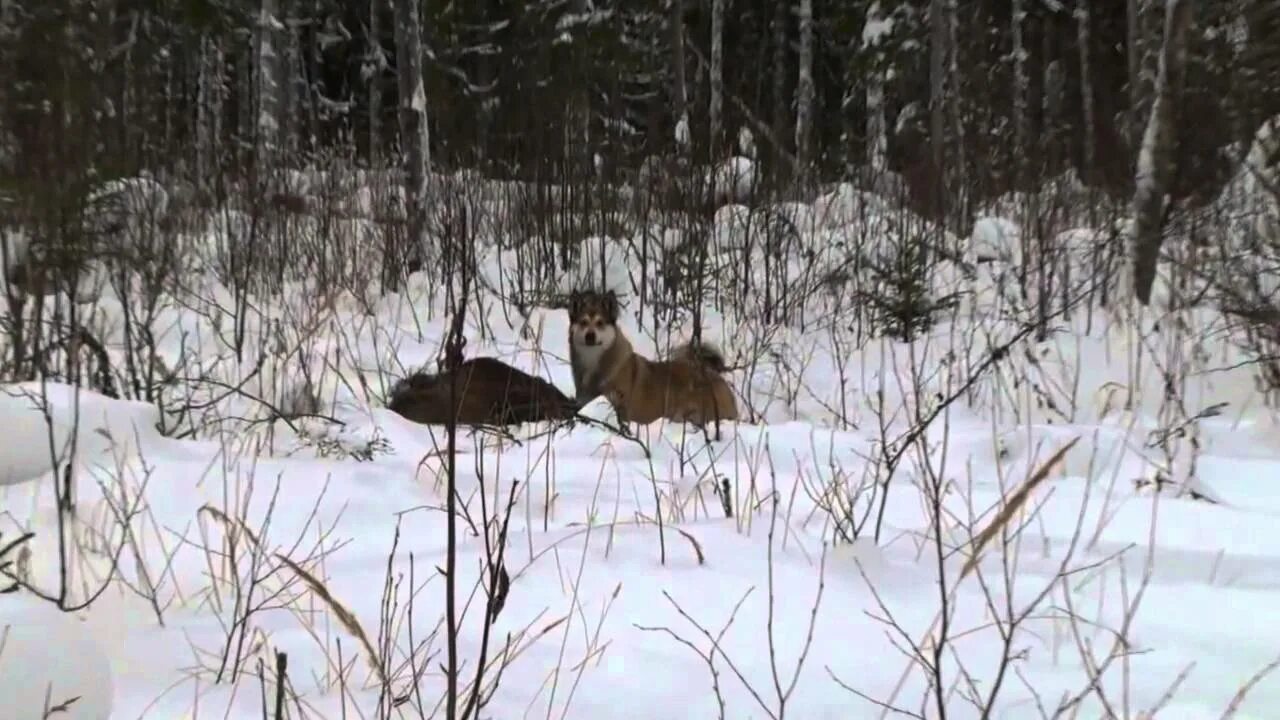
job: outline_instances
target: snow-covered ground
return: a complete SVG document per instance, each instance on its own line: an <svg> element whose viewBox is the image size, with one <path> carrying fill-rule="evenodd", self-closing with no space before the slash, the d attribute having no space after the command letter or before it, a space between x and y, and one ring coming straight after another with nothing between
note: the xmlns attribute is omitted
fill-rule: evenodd
<svg viewBox="0 0 1280 720"><path fill-rule="evenodd" d="M1153 317L1081 310L1052 322L1055 334L1018 343L974 385L960 392L992 348L1014 336L1020 315L994 290L1018 247L1016 224L995 218L980 223L970 245L999 258L968 279L944 267L931 281L937 294L965 287L959 308L912 345L874 337L856 345L851 308L825 296L786 324L764 329L748 309L706 313L703 333L725 347L746 416L716 442L675 424L658 423L638 433L649 449L597 427L519 427L507 438L463 432L458 441L456 589L462 706L471 693L482 643L487 641L483 718L874 718L890 707L937 719L937 677L948 718L976 718L993 695L996 718L1103 717L1216 718L1238 701L1235 718L1271 718L1280 704L1280 673L1251 680L1280 656L1280 627L1270 621L1280 597L1280 435L1237 351ZM55 384L8 385L0 403L0 547L26 530L36 534L14 568L30 584L55 597L67 565L71 604L96 591L110 566L119 572L87 609L63 614L25 591L0 597L0 686L5 718L24 720L76 696L64 718L274 717L279 652L287 658L289 717L443 717L447 661L444 429L414 425L378 406L392 375L434 359L448 320L423 273L401 294L363 300L299 278L281 300L256 302L243 327L225 315L236 299L212 278L157 313L159 361L178 378L163 388L163 409ZM481 310L468 319L468 354L495 354L572 392L565 311L535 307L522 319L495 295L516 253L491 246L481 254ZM844 186L790 215L801 247L771 271L806 278L813 259L894 231L875 199ZM485 634L485 589L505 516L505 603ZM78 541L60 549L55 477L75 484ZM609 282L628 293L639 272L632 248L606 239ZM624 325L637 349L653 357L665 346L630 295ZM108 348L121 352L120 299L106 297L91 312ZM967 570L976 540L1034 475L1035 488ZM716 249L749 231L745 208L717 214ZM1159 367L1174 368L1181 415L1170 412ZM323 417L272 421L264 409L302 406ZM917 439L915 419L957 395ZM1150 433L1175 427L1187 431L1160 448ZM1199 330L1218 321L1210 310L1184 315ZM51 470L50 455L73 458L71 475ZM250 350L237 358L231 337L240 328ZM737 288L743 269L724 270L722 283ZM1046 459L1076 439L1045 477ZM601 400L587 414L612 417ZM1157 473L1173 485L1152 493ZM763 274L767 262L738 262Z"/></svg>

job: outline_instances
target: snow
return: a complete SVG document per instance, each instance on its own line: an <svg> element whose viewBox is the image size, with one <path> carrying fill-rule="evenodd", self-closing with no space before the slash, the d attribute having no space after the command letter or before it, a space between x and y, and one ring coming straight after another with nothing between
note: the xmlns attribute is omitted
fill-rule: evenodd
<svg viewBox="0 0 1280 720"><path fill-rule="evenodd" d="M742 203L749 199L754 191L757 180L757 171L754 163L749 157L733 156L714 167L710 183L713 190L717 205L727 202Z"/></svg>
<svg viewBox="0 0 1280 720"><path fill-rule="evenodd" d="M578 13L569 12L564 14L557 20L555 28L557 32L565 33L582 28L590 28L609 22L614 16L614 12L610 10L592 10L588 12Z"/></svg>
<svg viewBox="0 0 1280 720"><path fill-rule="evenodd" d="M425 91L423 83L420 80L415 86L412 96L410 106L413 111L424 116L427 109L427 103Z"/></svg>
<svg viewBox="0 0 1280 720"><path fill-rule="evenodd" d="M106 231L131 223L150 220L161 217L167 212L170 202L170 191L157 181L145 176L139 176L108 181L97 188L88 197L86 202L97 211L92 217L94 222L88 223L91 228Z"/></svg>
<svg viewBox="0 0 1280 720"><path fill-rule="evenodd" d="M0 232L0 293L8 294L10 283L10 276L30 256L30 239L25 233L9 228L2 228ZM4 198L0 197L0 205L4 203Z"/></svg>
<svg viewBox="0 0 1280 720"><path fill-rule="evenodd" d="M682 147L688 147L690 140L690 125L687 112L682 115L677 124L675 130L675 142Z"/></svg>
<svg viewBox="0 0 1280 720"><path fill-rule="evenodd" d="M6 608L5 617L0 623L0 697L5 697L6 717L12 720L43 720L47 717L64 718L68 720L109 720L112 716L114 692L111 664L104 649L73 615L60 613L51 606L20 598L6 602L16 607ZM65 710L44 715L44 711L65 704ZM76 668L76 672L67 672L70 663Z"/></svg>
<svg viewBox="0 0 1280 720"><path fill-rule="evenodd" d="M756 150L754 135L748 127L742 125L738 132L736 141L739 153L748 158L755 158Z"/></svg>
<svg viewBox="0 0 1280 720"><path fill-rule="evenodd" d="M863 49L875 47L893 32L895 24L893 18L883 16L879 1L873 1L867 12L867 18L864 24L861 37Z"/></svg>
<svg viewBox="0 0 1280 720"><path fill-rule="evenodd" d="M903 642L922 642L939 616L939 574L945 574L951 651L944 656L948 718L977 718L960 667L979 693L990 693L1004 653L996 621L1034 607L1011 641L1012 662L992 718L1035 718L1037 696L1050 710L1090 686L1084 651L1100 664L1126 620L1130 653L1109 663L1099 684L1107 700L1137 712L1155 707L1187 666L1192 666L1159 718L1216 718L1280 650L1280 629L1268 621L1280 592L1280 436L1238 351L1118 315L1059 319L1047 339L1029 339L923 433L931 448L905 452L889 485L882 533L835 541L868 504L886 439L902 439L913 412L925 412L1011 331L1013 308L994 282L1020 263L1019 222L992 214L981 219L968 242L990 267L971 282L946 269L929 280L935 294L966 288L961 309L914 344L848 334L849 308L823 299L800 321L765 328L745 309L703 307L702 333L725 350L744 414L717 442L670 422L636 430L651 452L600 427L521 427L504 439L464 431L459 435L457 566L463 687L474 677L482 626L485 539L471 529L516 491L504 553L511 588L490 636L490 661L510 642L499 685L479 717L647 718L720 717L760 717L880 718L869 698L917 709L930 697L929 676L900 653ZM35 717L49 680L55 696L80 695L67 718L186 717L260 718L274 693L276 653L286 653L291 686L313 717L378 717L378 682L361 641L279 556L305 569L352 615L386 663L395 695L412 687L412 646L426 715L443 694L446 525L443 429L415 425L382 408L377 389L435 357L448 326L437 278L415 275L401 294L359 298L299 277L245 320L250 352L240 361L226 348L233 295L212 273L197 273L191 297L162 309L156 351L192 382L164 387L165 410L55 383L10 384L0 396L0 544L31 529L28 582L49 594L58 589L58 510L52 490L76 435L73 595L93 587L111 565L102 548L124 543L117 577L90 608L63 614L25 591L0 597L0 625L13 633L0 651L0 694L18 718ZM534 305L523 318L500 302L503 274L521 255L481 241L479 302L467 323L469 355L493 354L572 393L566 312ZM796 228L798 248L834 269L850 252L881 259L905 242L885 200L843 184L814 201L766 207ZM638 351L652 356L690 331L687 318L660 324L639 311L637 241L587 237L575 266L557 276L559 291L601 274L623 297L622 327ZM1137 348L1153 344L1197 363L1181 390L1187 413L1226 401L1223 413L1194 422L1200 450L1178 441L1168 455L1147 442L1163 426L1160 373L1133 370ZM734 254L760 211L730 203L718 209L708 246L717 287L758 280L768 263ZM1020 511L1020 541L991 540L973 572L961 577L972 539L1055 450L1078 438ZM1235 718L1266 718L1280 700L1280 679L1268 674L1249 689ZM950 482L937 518L950 555L938 563L928 489L931 470ZM104 296L98 309L103 343L121 353L120 301ZM307 406L336 419L274 419L253 397ZM1081 226L1056 235L1076 264L1103 234ZM1138 483L1158 470L1201 490L1212 502ZM225 213L192 247L213 253L241 218ZM793 280L813 271L798 253L774 270ZM659 255L678 251L686 237L670 229L656 234ZM752 161L735 156L716 175L754 175ZM1099 693L1080 697L1081 717L1103 715ZM1195 328L1215 322L1213 312L1198 308L1184 317ZM612 421L607 403L597 399L583 414ZM1125 617L1146 572L1151 574L1132 618ZM178 419L172 410L185 402L205 408ZM258 608L239 626L237 607Z"/></svg>

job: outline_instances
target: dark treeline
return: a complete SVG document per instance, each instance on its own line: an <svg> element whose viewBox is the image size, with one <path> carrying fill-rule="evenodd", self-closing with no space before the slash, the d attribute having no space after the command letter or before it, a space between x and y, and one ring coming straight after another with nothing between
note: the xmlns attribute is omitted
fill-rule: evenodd
<svg viewBox="0 0 1280 720"><path fill-rule="evenodd" d="M1120 199L1131 195L1134 163L1152 96L1165 4L1148 0L555 0L428 0L418 5L430 164L435 169L476 168L493 177L562 178L570 167L617 177L638 167L644 157L675 152L680 118L689 117L688 152L700 162L734 155L741 128L751 129L758 158L770 177L786 182L800 172L820 181L848 177L869 164L901 172L916 201L928 206L932 188L963 189L970 202L1018 187L1029 189L1072 167L1090 184ZM400 145L397 13L399 0L6 0L0 2L0 161L10 186L66 174L99 179L161 167L195 179L242 166L266 142L292 166L336 154L363 164L386 164ZM1180 114L1174 198L1209 198L1239 160L1237 144L1280 109L1280 4L1268 0L1207 0L1195 4Z"/></svg>

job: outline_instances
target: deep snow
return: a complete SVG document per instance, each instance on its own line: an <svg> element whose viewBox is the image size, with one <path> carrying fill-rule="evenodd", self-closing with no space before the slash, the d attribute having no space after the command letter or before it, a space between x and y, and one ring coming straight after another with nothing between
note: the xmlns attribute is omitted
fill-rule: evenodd
<svg viewBox="0 0 1280 720"><path fill-rule="evenodd" d="M921 641L941 603L920 452L907 452L892 481L882 537L832 544L831 517L818 506L868 478L879 435L875 398L882 393L897 438L908 426L898 408L916 405L904 388L913 352L929 390L945 394L1008 328L989 274L963 311L914 346L874 339L856 350L820 323L764 336L746 319L709 312L705 331L737 359L768 341L772 358L731 378L752 419L728 426L720 443L663 422L641 431L653 453L599 428L519 428L516 442L460 435L456 486L473 519L500 506L519 480L505 556L511 587L489 645L519 647L482 717L717 718L716 682L730 718L773 717L804 656L785 714L797 718L879 717L881 710L852 691L933 717L925 672L908 668L903 641ZM118 515L129 514L132 531L115 581L89 610L62 616L26 593L0 596L0 621L17 629L0 647L0 697L14 720L38 717L49 677L54 698L80 695L67 718L263 717L262 680L274 683L275 652L287 653L289 678L310 717L376 717L377 684L358 642L292 572L266 556L239 677L214 683L236 610L224 563L211 555L229 533L216 512L243 522L257 541L238 533L241 578L253 573L243 555L255 541L307 567L356 618L375 644L393 542L392 685L408 688L407 648L430 637L444 613L443 429L417 426L379 408L353 378L389 384L383 370L420 365L434 356L446 329L440 302L429 320L425 280L418 276L404 294L376 300L372 318L351 297L338 298L313 325L315 287L302 281L272 314L311 328L285 340L309 347L307 359L283 353L254 373L252 389L278 405L299 393L303 364L324 412L346 423L223 422L202 425L197 439L168 438L156 429L179 422L149 404L113 400L58 384L8 386L0 401L0 541L32 529L31 582L51 592L58 584L55 504L49 457L79 428L74 476L80 517L99 550L122 538ZM949 718L979 717L965 695L991 693L1004 651L995 621L1051 588L1012 639L995 718L1037 717L1091 683L1074 631L1099 659L1108 652L1150 560L1150 581L1128 631L1129 649L1099 680L1107 701L1126 718L1160 705L1159 719L1220 717L1242 685L1280 654L1280 630L1270 619L1280 595L1280 449L1272 416L1257 399L1247 367L1211 373L1240 359L1233 351L1151 330L1153 319L1077 315L1056 324L1065 331L1020 351L929 428L930 463L949 483L942 523L946 543L965 545L1037 466L1073 437L1080 439L1026 505L1019 543L989 543L979 567L949 595L951 649L943 656ZM1139 338L1199 362L1182 391L1190 412L1227 401L1223 414L1196 422L1201 452L1182 451L1165 473L1198 489L1197 498L1137 487L1167 460L1145 440L1159 425L1160 377L1149 368L1135 377L1131 359ZM481 340L471 318L468 353L494 353L571 391L565 312L534 308L527 326L507 322L491 294L484 309L494 337ZM162 312L164 362L235 384L255 362L229 360L214 314L171 307ZM844 187L792 216L812 246L831 246L838 237L883 235L874 199ZM485 541L458 520L458 594L466 605L481 571ZM421 701L429 711L443 693L442 631L418 655ZM1280 704L1280 675L1268 675L1249 691L1235 718L1270 718ZM471 598L461 634L464 684L474 675L484 591ZM979 224L972 245L1014 256L1016 224L994 218ZM254 415L254 402L226 395L190 424ZM637 349L653 356L669 338L650 338L630 315L624 325ZM635 262L619 249L606 272L613 283L631 280ZM717 216L724 242L741 233L742 212L727 208ZM75 563L76 583L109 565L91 551ZM693 621L715 636L732 618L711 671L701 657L712 646ZM248 332L265 346L280 333L266 317L252 319ZM511 256L495 249L482 259L492 287ZM967 557L958 550L942 564L950 591ZM193 384L171 391L188 399L225 395ZM1105 714L1097 694L1084 693L1081 717ZM97 311L110 337L115 302L106 298ZM712 488L727 478L731 519ZM958 273L938 272L938 287L961 283ZM1128 411L1113 399L1128 388L1136 400ZM421 590L408 614L410 572ZM226 298L226 289L209 287L210 303ZM345 455L372 446L369 462ZM38 404L46 397L53 439ZM1192 316L1202 326L1215 321L1208 311ZM600 400L588 414L612 417ZM1170 701L1166 690L1190 667Z"/></svg>

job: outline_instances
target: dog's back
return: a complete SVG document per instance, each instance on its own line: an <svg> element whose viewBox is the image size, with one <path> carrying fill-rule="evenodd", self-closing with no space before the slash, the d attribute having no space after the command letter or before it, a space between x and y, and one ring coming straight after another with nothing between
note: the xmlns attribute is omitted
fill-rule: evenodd
<svg viewBox="0 0 1280 720"><path fill-rule="evenodd" d="M661 418L703 425L717 421L739 419L733 392L720 373L725 367L723 356L714 347L687 345L676 349L666 360L651 360L633 351L620 360L606 383L606 394L624 421L647 424ZM631 350L628 342L624 347Z"/></svg>
<svg viewBox="0 0 1280 720"><path fill-rule="evenodd" d="M716 345L704 341L696 342L690 341L679 345L673 348L668 356L670 360L683 362L703 366L718 374L726 373L728 367L722 352Z"/></svg>
<svg viewBox="0 0 1280 720"><path fill-rule="evenodd" d="M425 424L446 424L449 420L450 378L456 375L455 402L458 423L468 425L505 425L573 417L577 410L577 405L552 384L491 357L479 357L463 361L456 370L433 374L417 373L400 381L391 393L387 408L409 420Z"/></svg>
<svg viewBox="0 0 1280 720"><path fill-rule="evenodd" d="M723 353L715 345L704 342L687 342L673 348L665 361L650 361L651 368L656 369L656 375L669 374L672 391L684 390L669 401L670 410L686 421L701 424L723 420L737 420L739 416L734 395L723 375L728 369Z"/></svg>

